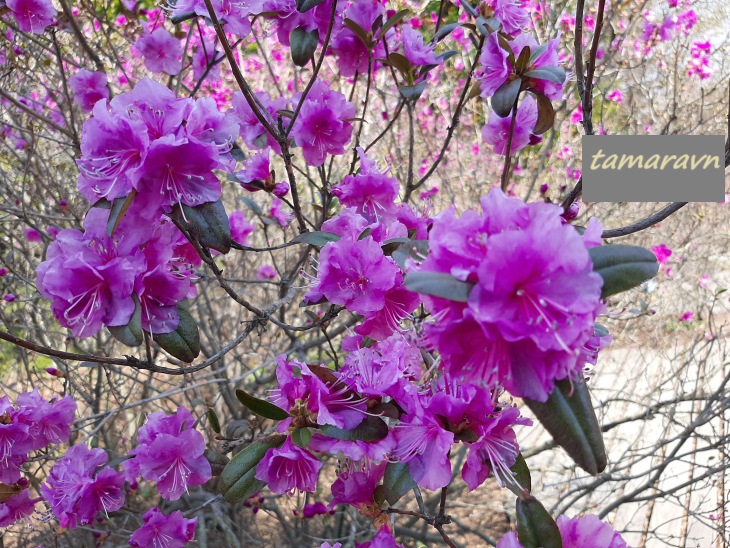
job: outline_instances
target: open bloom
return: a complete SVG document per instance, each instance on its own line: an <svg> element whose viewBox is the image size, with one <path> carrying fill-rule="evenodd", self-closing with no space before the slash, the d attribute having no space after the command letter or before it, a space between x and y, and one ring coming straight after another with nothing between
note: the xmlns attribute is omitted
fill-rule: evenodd
<svg viewBox="0 0 730 548"><path fill-rule="evenodd" d="M163 28L159 27L151 33L144 36L137 41L135 45L140 51L144 57L145 67L152 72L158 73L163 72L170 75L178 74L182 68L182 54L180 41Z"/></svg>
<svg viewBox="0 0 730 548"><path fill-rule="evenodd" d="M322 466L321 462L308 451L299 447L292 443L288 437L280 448L270 448L256 467L255 477L267 483L272 492L279 494L290 492L295 489L313 492L315 489L319 471Z"/></svg>
<svg viewBox="0 0 730 548"><path fill-rule="evenodd" d="M562 539L563 548L584 548L589 546L593 548L629 548L619 533L615 531L608 523L602 522L596 515L588 515L571 519L562 515L557 518L557 523ZM509 532L501 538L496 548L522 548L515 532Z"/></svg>
<svg viewBox="0 0 730 548"><path fill-rule="evenodd" d="M159 508L153 507L144 514L143 519L144 524L132 534L129 542L131 546L160 548L183 548L185 544L193 540L197 523L197 518L189 519L184 518L182 512L178 511L165 515Z"/></svg>
<svg viewBox="0 0 730 548"><path fill-rule="evenodd" d="M77 73L69 78L69 87L73 90L75 102L81 107L84 112L90 112L98 101L102 99L108 99L110 94L107 85L107 78L105 73L100 71L96 72L92 72L85 69L80 69Z"/></svg>
<svg viewBox="0 0 730 548"><path fill-rule="evenodd" d="M509 154L513 154L527 146L530 142L531 135L537 121L538 113L537 105L534 99L528 95L518 107L515 122ZM493 111L489 115L488 121L482 130L482 135L485 141L494 146L494 152L502 155L506 154L511 125L512 115L502 118Z"/></svg>
<svg viewBox="0 0 730 548"><path fill-rule="evenodd" d="M43 33L46 27L52 23L57 13L50 0L6 0L5 4L15 16L18 27L22 32L29 32L37 34Z"/></svg>

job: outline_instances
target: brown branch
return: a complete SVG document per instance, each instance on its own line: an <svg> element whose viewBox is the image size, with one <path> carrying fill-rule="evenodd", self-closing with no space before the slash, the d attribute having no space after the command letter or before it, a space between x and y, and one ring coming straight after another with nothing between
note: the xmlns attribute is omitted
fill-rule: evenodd
<svg viewBox="0 0 730 548"><path fill-rule="evenodd" d="M95 64L97 71L104 72L104 64L100 58L90 46L74 17L72 12L66 1L67 0L59 0L63 12L74 34L82 47Z"/></svg>
<svg viewBox="0 0 730 548"><path fill-rule="evenodd" d="M662 221L674 213L688 204L687 202L674 202L658 212L642 220L627 226L615 229L605 230L602 234L602 238L612 238L624 236L644 230Z"/></svg>

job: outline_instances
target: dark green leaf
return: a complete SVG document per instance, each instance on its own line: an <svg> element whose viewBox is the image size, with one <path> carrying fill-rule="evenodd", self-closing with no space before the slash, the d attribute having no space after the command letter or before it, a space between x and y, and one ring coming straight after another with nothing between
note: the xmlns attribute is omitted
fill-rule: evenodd
<svg viewBox="0 0 730 548"><path fill-rule="evenodd" d="M442 40L457 28L461 27L461 23L457 22L455 23L451 23L443 26L436 32L432 38L431 42L436 43Z"/></svg>
<svg viewBox="0 0 730 548"><path fill-rule="evenodd" d="M523 72L527 67L529 62L530 56L530 50L529 46L524 46L521 51L517 59L515 66L515 70L519 73Z"/></svg>
<svg viewBox="0 0 730 548"><path fill-rule="evenodd" d="M538 114L536 122L532 132L537 135L541 135L553 127L555 119L555 112L551 102L545 95L532 89L531 92L537 100L537 104Z"/></svg>
<svg viewBox="0 0 730 548"><path fill-rule="evenodd" d="M409 60L405 56L397 52L393 52L388 55L387 59L390 64L400 72L402 73L404 77L411 73L413 66Z"/></svg>
<svg viewBox="0 0 730 548"><path fill-rule="evenodd" d="M389 462L386 466L383 481L383 492L384 500L393 505L416 486L416 483L411 476L407 462Z"/></svg>
<svg viewBox="0 0 730 548"><path fill-rule="evenodd" d="M221 434L221 428L219 420L216 413L215 413L214 409L210 408L207 413L208 419L209 424L212 430L217 434Z"/></svg>
<svg viewBox="0 0 730 548"><path fill-rule="evenodd" d="M256 414L269 419L278 420L283 420L290 417L289 413L275 405L265 400L257 398L240 389L236 389L236 397L243 405Z"/></svg>
<svg viewBox="0 0 730 548"><path fill-rule="evenodd" d="M255 478L256 467L269 449L280 446L284 443L286 436L276 435L265 441L254 442L237 454L233 458L224 469L220 478L220 490L226 500L231 503L243 501L263 488L267 483Z"/></svg>
<svg viewBox="0 0 730 548"><path fill-rule="evenodd" d="M116 199L112 202L106 230L108 235L112 237L116 231L137 194L137 190L133 188L129 194L125 197L121 197Z"/></svg>
<svg viewBox="0 0 730 548"><path fill-rule="evenodd" d="M522 82L518 79L506 82L497 89L491 99L491 105L496 114L504 119L509 116L514 106L520 91Z"/></svg>
<svg viewBox="0 0 730 548"><path fill-rule="evenodd" d="M297 12L304 13L323 3L326 0L296 0Z"/></svg>
<svg viewBox="0 0 730 548"><path fill-rule="evenodd" d="M401 237L397 238L394 238L384 241L381 245L383 252L386 256L390 256L402 245L411 242L410 238Z"/></svg>
<svg viewBox="0 0 730 548"><path fill-rule="evenodd" d="M549 44L543 44L532 50L531 51L529 62L531 64L547 49L548 45Z"/></svg>
<svg viewBox="0 0 730 548"><path fill-rule="evenodd" d="M470 15L473 17L478 17L479 15L475 9L473 7L468 1L469 0L459 0L459 2L465 10Z"/></svg>
<svg viewBox="0 0 730 548"><path fill-rule="evenodd" d="M178 304L179 322L177 329L170 333L152 335L153 340L163 349L176 358L188 363L192 362L198 355L200 351L200 341L198 328L189 311L183 302Z"/></svg>
<svg viewBox="0 0 730 548"><path fill-rule="evenodd" d="M171 216L181 224L207 248L214 249L222 253L226 253L230 250L231 242L229 219L221 200L206 203L193 207L182 204L182 212L177 206Z"/></svg>
<svg viewBox="0 0 730 548"><path fill-rule="evenodd" d="M519 543L525 548L562 548L563 544L559 528L553 519L538 500L531 496L517 498L516 508L517 526L516 526Z"/></svg>
<svg viewBox="0 0 730 548"><path fill-rule="evenodd" d="M316 247L324 247L327 243L339 241L342 237L332 233L320 231L313 232L305 232L295 237L291 242L302 243L315 246Z"/></svg>
<svg viewBox="0 0 730 548"><path fill-rule="evenodd" d="M384 37L387 32L402 20L410 13L410 9L404 9L399 11L395 14L389 19L385 23L381 28L378 34L378 40Z"/></svg>
<svg viewBox="0 0 730 548"><path fill-rule="evenodd" d="M596 475L605 469L607 462L607 456L600 429L592 404L587 385L582 379L566 380L557 382L546 403L527 399L523 400L559 446L563 447L576 464L592 475Z"/></svg>
<svg viewBox="0 0 730 548"><path fill-rule="evenodd" d="M260 207L255 201L250 198L246 197L242 197L240 198L256 215L261 216L263 213Z"/></svg>
<svg viewBox="0 0 730 548"><path fill-rule="evenodd" d="M292 60L296 66L302 67L306 66L313 57L319 42L319 33L317 29L308 32L302 27L298 27L290 33L290 43Z"/></svg>
<svg viewBox="0 0 730 548"><path fill-rule="evenodd" d="M589 253L593 262L593 270L603 278L602 299L621 292L637 286L653 277L657 274L659 267L656 257L651 251L637 246L619 245L607 245L590 248Z"/></svg>
<svg viewBox="0 0 730 548"><path fill-rule="evenodd" d="M495 475L500 479L505 486L518 496L523 496L531 491L531 477L529 469L524 458L520 452L517 457L515 464L510 469L512 475L505 474L496 469L494 471Z"/></svg>
<svg viewBox="0 0 730 548"><path fill-rule="evenodd" d="M368 416L356 427L350 430L346 430L335 427L331 425L325 425L321 426L321 432L328 437L346 441L363 441L367 442L378 441L385 438L388 433L388 426L383 420L377 417Z"/></svg>
<svg viewBox="0 0 730 548"><path fill-rule="evenodd" d="M348 18L344 18L344 26L351 30L355 35L359 37L362 43L369 49L372 47L372 37L368 35L368 32L357 24L356 22Z"/></svg>
<svg viewBox="0 0 730 548"><path fill-rule="evenodd" d="M291 438L293 443L301 448L306 449L310 442L312 438L312 431L308 428L298 428L291 433Z"/></svg>
<svg viewBox="0 0 730 548"><path fill-rule="evenodd" d="M523 76L527 78L546 80L559 84L564 84L566 77L566 73L561 67L551 66L546 66L526 72Z"/></svg>
<svg viewBox="0 0 730 548"><path fill-rule="evenodd" d="M132 347L140 345L143 341L143 332L141 324L141 310L139 300L136 294L132 295L135 305L135 309L128 323L122 326L108 326L107 328L114 337L125 345Z"/></svg>
<svg viewBox="0 0 730 548"><path fill-rule="evenodd" d="M398 85L397 87L400 93L407 99L413 100L417 100L422 95L425 90L427 83L425 79L420 82L412 86Z"/></svg>
<svg viewBox="0 0 730 548"><path fill-rule="evenodd" d="M442 298L458 302L467 302L473 285L469 283L460 281L449 274L433 272L412 272L406 275L404 282L407 289L414 292Z"/></svg>

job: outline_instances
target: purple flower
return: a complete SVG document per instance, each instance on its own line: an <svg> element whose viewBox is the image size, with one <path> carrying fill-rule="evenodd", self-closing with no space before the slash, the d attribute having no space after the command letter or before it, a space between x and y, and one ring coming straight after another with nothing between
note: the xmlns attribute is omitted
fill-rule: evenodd
<svg viewBox="0 0 730 548"><path fill-rule="evenodd" d="M443 61L435 54L433 45L425 45L423 36L411 26L405 25L402 30L401 39L403 43L404 55L413 66L419 66L440 65Z"/></svg>
<svg viewBox="0 0 730 548"><path fill-rule="evenodd" d="M43 33L46 27L51 25L57 13L50 0L6 0L5 4L14 15L20 31L38 34Z"/></svg>
<svg viewBox="0 0 730 548"><path fill-rule="evenodd" d="M187 491L189 486L201 485L207 482L212 476L210 464L204 455L205 441L201 433L191 427L194 422L188 410L180 407L176 415L168 416L163 413L154 413L149 417L146 425L141 428L137 438L138 445L130 452L136 458L125 461L123 465L127 479L131 480L139 474L143 479L155 482L162 497L169 500L177 500Z"/></svg>
<svg viewBox="0 0 730 548"><path fill-rule="evenodd" d="M317 167L323 164L328 154L336 155L345 153L345 146L350 140L352 133L353 126L348 120L356 116L355 107L347 101L343 94L329 89L323 81L317 80L304 100L300 112L291 129L291 136L302 149L305 161L312 167ZM302 99L294 98L297 102Z"/></svg>
<svg viewBox="0 0 730 548"><path fill-rule="evenodd" d="M393 457L409 464L409 471L414 481L426 489L435 490L445 486L451 481L451 464L449 458L449 451L454 441L454 434L443 429L437 418L432 414L426 412L422 416L414 417L412 421L402 421L395 430L397 445L393 453Z"/></svg>
<svg viewBox="0 0 730 548"><path fill-rule="evenodd" d="M628 548L628 544L623 539L619 533L615 531L608 523L602 522L596 515L587 515L577 518L570 519L563 515L557 518L557 524L561 534L564 548L581 548L587 546L594 548Z"/></svg>
<svg viewBox="0 0 730 548"><path fill-rule="evenodd" d="M107 75L103 72L92 72L85 69L80 69L77 73L69 78L69 86L74 93L74 101L81 107L84 112L91 112L95 104L100 100L109 98L110 94L107 84Z"/></svg>
<svg viewBox="0 0 730 548"><path fill-rule="evenodd" d="M331 489L333 498L330 504L330 508L334 508L340 504L347 504L359 509L369 506L377 506L375 499L375 490L383 477L385 470L385 463L372 466L365 466L365 470L350 472L345 471L339 474L337 480L332 484Z"/></svg>
<svg viewBox="0 0 730 548"><path fill-rule="evenodd" d="M497 33L492 33L487 37L482 54L479 59L481 70L477 78L480 82L481 90L481 97L486 98L491 97L500 86L505 83L512 72L512 67L508 60L508 52L503 49L499 42Z"/></svg>
<svg viewBox="0 0 730 548"><path fill-rule="evenodd" d="M387 527L381 527L378 532L372 540L364 543L360 543L356 544L356 548L404 548L403 544L397 544L392 534Z"/></svg>
<svg viewBox="0 0 730 548"><path fill-rule="evenodd" d="M3 502L0 502L0 528L9 527L18 521L27 517L33 514L35 510L35 504L43 499L40 498L31 499L30 494L28 490L23 490L17 494L12 496Z"/></svg>
<svg viewBox="0 0 730 548"><path fill-rule="evenodd" d="M241 92L235 92L232 99L233 111L238 119L240 130L240 136L249 148L260 148L271 147L277 154L281 153L280 145L273 136L269 134L256 116ZM280 98L272 101L268 93L261 91L255 94L258 102L262 104L268 114L268 119L276 128L278 115L276 111L287 108L288 102L287 98ZM268 152L265 157L268 159Z"/></svg>
<svg viewBox="0 0 730 548"><path fill-rule="evenodd" d="M341 75L347 77L354 76L356 72L366 74L368 69L370 53L360 38L349 28L343 26L339 32L332 38L330 49L336 55ZM344 16L351 20L367 32L371 31L377 18L385 15L385 7L376 0L356 0L349 5ZM372 55L373 59L386 57L383 41L379 40L375 46ZM373 63L373 70L377 65Z"/></svg>
<svg viewBox="0 0 730 548"><path fill-rule="evenodd" d="M381 246L369 236L360 240L344 238L337 242L329 243L320 252L317 285L310 290L305 299L316 303L323 295L331 303L345 306L350 311L363 314L379 311L386 305L385 296L395 285L399 269L392 259L384 256Z"/></svg>
<svg viewBox="0 0 730 548"><path fill-rule="evenodd" d="M510 150L511 155L527 146L530 142L530 137L537 121L538 115L537 103L529 94L518 107ZM492 111L489 116L488 121L482 130L483 139L488 143L494 146L495 153L505 156L511 127L511 114L504 118Z"/></svg>
<svg viewBox="0 0 730 548"><path fill-rule="evenodd" d="M296 489L300 491L315 491L319 471L323 464L308 451L300 448L292 443L289 437L280 448L270 448L257 466L255 476L258 479L267 483L272 492L279 494L291 492Z"/></svg>
<svg viewBox="0 0 730 548"><path fill-rule="evenodd" d="M666 244L662 244L652 247L652 250L657 257L657 261L661 264L667 264L669 258L672 254L672 250L667 247Z"/></svg>
<svg viewBox="0 0 730 548"><path fill-rule="evenodd" d="M32 392L19 395L16 401L18 408L19 420L28 425L28 433L32 438L31 450L41 449L51 444L65 443L69 439L76 409L76 402L69 396L49 402L41 397L36 387Z"/></svg>
<svg viewBox="0 0 730 548"><path fill-rule="evenodd" d="M617 103L622 103L623 101L623 95L620 89L614 89L606 95L606 98Z"/></svg>
<svg viewBox="0 0 730 548"><path fill-rule="evenodd" d="M525 31L531 22L529 13L519 3L514 0L496 0L494 3L494 15L502 24L502 28L507 34L512 35Z"/></svg>
<svg viewBox="0 0 730 548"><path fill-rule="evenodd" d="M229 216L229 223L231 231L231 236L234 241L241 245L247 245L248 236L254 231L255 227L251 224L249 222L242 211L238 210L232 212Z"/></svg>
<svg viewBox="0 0 730 548"><path fill-rule="evenodd" d="M272 218L276 220L282 228L285 228L292 219L294 219L294 215L290 214L283 210L284 202L278 198L274 198L272 202L272 206L270 210L270 214Z"/></svg>
<svg viewBox="0 0 730 548"><path fill-rule="evenodd" d="M84 445L77 445L70 448L66 453L53 467L45 483L41 487L41 493L51 506L53 514L58 518L61 526L65 528L75 528L78 524L87 525L100 511L104 511L106 515L119 509L124 503L124 476L107 466L94 475L96 469L106 463L108 459L106 452L101 449L89 449Z"/></svg>
<svg viewBox="0 0 730 548"><path fill-rule="evenodd" d="M260 280L272 280L276 278L278 274L273 266L269 264L265 264L258 269L256 277Z"/></svg>
<svg viewBox="0 0 730 548"><path fill-rule="evenodd" d="M170 205L179 204L194 206L218 200L221 192L221 183L212 170L218 167L217 154L213 146L195 140L177 139L170 135L158 139L150 146L146 159L138 174L139 180L136 187L139 192L138 199L145 204L145 211L155 211L159 208L169 211Z"/></svg>
<svg viewBox="0 0 730 548"><path fill-rule="evenodd" d="M181 511L176 511L171 514L164 514L159 508L153 507L143 515L143 525L132 534L129 541L130 546L164 548L183 548L185 544L193 540L198 518L185 519Z"/></svg>
<svg viewBox="0 0 730 548"><path fill-rule="evenodd" d="M157 73L163 72L172 75L178 74L182 68L182 62L181 58L182 54L180 41L163 28L161 27L139 39L135 44L144 57L145 67L152 72Z"/></svg>

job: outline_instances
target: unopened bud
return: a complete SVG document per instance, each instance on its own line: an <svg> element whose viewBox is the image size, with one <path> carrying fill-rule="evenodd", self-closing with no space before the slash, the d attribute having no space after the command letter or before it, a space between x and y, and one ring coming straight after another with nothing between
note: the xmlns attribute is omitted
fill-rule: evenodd
<svg viewBox="0 0 730 548"><path fill-rule="evenodd" d="M52 367L48 367L47 369L46 367L46 372L52 376L60 378L65 378L65 373L57 369Z"/></svg>

